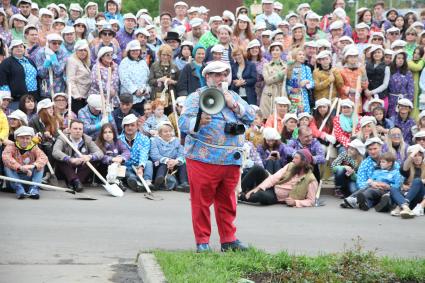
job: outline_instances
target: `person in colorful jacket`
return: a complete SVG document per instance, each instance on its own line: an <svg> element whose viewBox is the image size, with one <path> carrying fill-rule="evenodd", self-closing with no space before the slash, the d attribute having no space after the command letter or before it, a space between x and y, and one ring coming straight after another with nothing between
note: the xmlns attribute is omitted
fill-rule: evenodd
<svg viewBox="0 0 425 283"><path fill-rule="evenodd" d="M123 118L122 124L123 132L119 137L119 138L130 152L130 158L124 163L130 176L126 178L127 186L134 191L139 192L143 190L141 182L139 182L139 176L143 176L148 186L152 186L153 170L153 166L152 161L148 160L150 147L150 142L149 138L138 131L137 121L138 119L134 114L130 114ZM137 168L135 173L133 167Z"/></svg>
<svg viewBox="0 0 425 283"><path fill-rule="evenodd" d="M122 25L123 27L123 17L120 12L120 6L119 6L121 1L115 0L107 0L105 3L105 11L104 15L105 15L107 21L109 21L112 19L118 20L121 27Z"/></svg>
<svg viewBox="0 0 425 283"><path fill-rule="evenodd" d="M199 44L205 47L206 49L217 44L219 44L218 35L218 28L222 23L222 18L219 16L214 16L209 19L210 30L204 33L201 37L198 43Z"/></svg>
<svg viewBox="0 0 425 283"><path fill-rule="evenodd" d="M48 161L47 157L44 153L32 140L34 136L34 130L30 127L22 126L14 132L14 135L16 142L12 144L8 144L5 148L2 154L2 158L4 166L4 169L6 176L16 179L28 180L36 183L40 183L43 176L44 168ZM33 185L28 188L27 192L23 185L19 183L11 182L10 185L15 190L17 199L22 199L28 196L33 199L39 199L39 187Z"/></svg>
<svg viewBox="0 0 425 283"><path fill-rule="evenodd" d="M222 251L233 250L247 250L246 246L235 237L236 228L233 223L236 215L236 200L235 189L240 177L240 166L242 162L242 149L244 138L243 132L237 131L233 127L229 127L229 123L236 123L246 128L254 121L255 110L234 92L224 90L225 106L219 114L211 115L200 112L199 105L200 93L206 88L202 88L189 95L185 102L184 109L179 119L179 126L182 132L187 134L185 141L185 155L190 186L191 190L192 220L197 248L201 252L210 250L209 241L211 231L210 214L210 206L214 203L219 231ZM230 66L224 62L214 61L207 65L202 73L206 80L208 86L222 88L222 83L226 81L230 71Z"/></svg>
<svg viewBox="0 0 425 283"><path fill-rule="evenodd" d="M360 127L358 121L359 121L358 117L354 114L354 103L349 99L345 99L340 101L341 110L341 114L334 117L333 122L333 127L336 139L343 147L347 148L350 141L350 137L358 131ZM353 131L353 127L355 128Z"/></svg>
<svg viewBox="0 0 425 283"><path fill-rule="evenodd" d="M52 33L52 34L47 35L47 46L40 49L35 58L35 63L37 67L39 77L44 81L41 88L41 98L49 98L53 93L64 92L66 87L65 80L65 68L68 55L60 47L63 41L63 39L60 35ZM51 81L51 80L53 80L53 86Z"/></svg>
<svg viewBox="0 0 425 283"><path fill-rule="evenodd" d="M121 50L125 50L128 43L134 39L135 37L134 33L136 25L137 20L135 16L131 13L126 13L123 18L124 20L124 26L117 32L116 37L117 41L119 42L120 48Z"/></svg>

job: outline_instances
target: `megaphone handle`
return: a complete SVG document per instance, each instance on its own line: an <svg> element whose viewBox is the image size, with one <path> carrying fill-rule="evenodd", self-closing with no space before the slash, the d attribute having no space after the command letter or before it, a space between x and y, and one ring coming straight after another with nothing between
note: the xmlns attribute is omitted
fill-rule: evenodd
<svg viewBox="0 0 425 283"><path fill-rule="evenodd" d="M200 123L201 118L202 114L203 111L199 108L195 124L194 131L194 132L198 132L199 131Z"/></svg>

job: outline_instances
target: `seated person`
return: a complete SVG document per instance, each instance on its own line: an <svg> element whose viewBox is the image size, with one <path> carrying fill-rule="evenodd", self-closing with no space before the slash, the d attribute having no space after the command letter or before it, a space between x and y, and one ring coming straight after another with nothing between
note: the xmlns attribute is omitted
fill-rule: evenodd
<svg viewBox="0 0 425 283"><path fill-rule="evenodd" d="M124 117L130 114L135 114L138 118L139 114L133 109L132 110L133 104L133 95L127 94L123 94L119 96L120 101L119 108L116 108L112 113L116 127L117 127L117 133L121 133L122 131L122 126L121 128L122 121Z"/></svg>
<svg viewBox="0 0 425 283"><path fill-rule="evenodd" d="M260 109L256 110L256 115L254 121L251 125L246 131L245 136L246 140L252 142L255 147L257 147L262 144L263 141L263 137L262 133L264 128L263 117L262 113Z"/></svg>
<svg viewBox="0 0 425 283"><path fill-rule="evenodd" d="M91 137L94 141L100 133L101 126L107 122L112 123L115 127L115 122L111 114L110 116L109 114L108 121L102 121L102 100L100 95L95 94L91 94L87 99L87 105L80 109L78 113L78 119L84 123L84 133Z"/></svg>
<svg viewBox="0 0 425 283"><path fill-rule="evenodd" d="M137 123L139 131L146 135L147 135L143 130L144 123L145 123L148 118L153 115L152 110L152 102L148 101L143 105L143 115L141 115L138 117L138 121Z"/></svg>
<svg viewBox="0 0 425 283"><path fill-rule="evenodd" d="M13 144L8 144L5 148L2 154L2 159L4 164L4 168L6 176L16 179L28 180L36 183L40 183L43 176L44 167L47 163L48 159L46 155L32 140L35 134L33 129L30 127L22 126L14 132L14 137L17 141ZM11 186L15 191L18 199L22 199L28 196L33 199L39 199L39 188L36 186L30 186L27 193L23 184L12 182L10 182Z"/></svg>
<svg viewBox="0 0 425 283"><path fill-rule="evenodd" d="M274 123L277 122L277 126L276 126L279 133L282 132L283 126L283 120L286 114L288 113L291 106L291 102L290 101L287 97L282 96L280 97L276 97L274 101L275 102L276 112L276 118L274 114L274 113L269 116L265 124L265 127L271 127L275 128Z"/></svg>
<svg viewBox="0 0 425 283"><path fill-rule="evenodd" d="M137 123L138 119L134 114L130 114L123 118L122 124L123 132L119 137L119 138L130 152L130 158L125 163L129 175L126 179L128 187L134 191L139 192L143 191L142 183L138 181L140 176L142 176L150 187L152 185L153 169L153 163L148 159L150 147L150 139L138 131ZM133 169L133 166L137 169L137 176Z"/></svg>
<svg viewBox="0 0 425 283"><path fill-rule="evenodd" d="M314 206L316 194L318 187L318 183L313 173L312 166L313 157L308 149L300 149L294 154L293 161L281 169L273 175L269 175L267 171L255 165L242 180L242 192L239 199L243 201L254 202L258 202L264 205L269 205L279 203L285 203L289 206L296 207L309 207Z"/></svg>
<svg viewBox="0 0 425 283"><path fill-rule="evenodd" d="M181 191L189 192L188 180L184 156L184 150L180 142L181 141L174 136L174 130L170 122L164 121L158 124L158 136L151 138L150 158L151 158L156 168L155 189L173 189L171 182L166 182L166 175L173 174L174 171L177 171L178 179L178 184L175 189Z"/></svg>
<svg viewBox="0 0 425 283"><path fill-rule="evenodd" d="M408 156L405 161L401 170L401 174L405 177L405 181L401 188L391 188L390 195L393 202L397 205L395 209L391 211L391 216L400 216L405 219L423 215L425 188L424 184L425 178L425 172L424 155L425 151L423 147L419 145L413 145L408 148Z"/></svg>
<svg viewBox="0 0 425 283"><path fill-rule="evenodd" d="M276 173L278 171L287 164L287 160L289 156L287 154L287 146L280 141L281 137L277 130L273 128L264 128L263 133L264 140L263 144L259 146L257 150L259 153L265 169L272 174Z"/></svg>
<svg viewBox="0 0 425 283"><path fill-rule="evenodd" d="M161 99L157 98L153 103L152 101L152 107L153 115L150 116L144 123L143 128L143 132L147 134L149 137L156 136L158 135L158 131L157 126L160 122L165 121L169 121L167 116L164 113L165 104Z"/></svg>
<svg viewBox="0 0 425 283"><path fill-rule="evenodd" d="M367 181L368 187L357 194L357 203L360 209L366 211L370 208L376 205L384 194L388 193L390 189L398 189L401 187L403 180L399 170L399 166L395 166L396 162L396 158L395 155L389 152L381 154L379 158L379 169L374 170L370 177Z"/></svg>
<svg viewBox="0 0 425 283"><path fill-rule="evenodd" d="M107 178L108 182L112 183L116 183L120 184L120 182L113 177L110 171L110 165L115 164L120 165L125 163L130 157L130 152L121 140L119 140L117 135L115 129L112 124L108 123L102 126L99 136L96 141L97 146L101 149L104 155L99 165L98 169L101 174L106 177L110 176L112 178ZM127 178L129 176L126 169ZM125 190L125 187L121 186L120 187Z"/></svg>
<svg viewBox="0 0 425 283"><path fill-rule="evenodd" d="M90 175L91 171L85 163L89 161L98 161L103 157L103 153L92 139L91 137L83 133L83 122L79 120L72 120L70 123L70 133L66 134L69 140L78 148L82 155L80 156L75 152L72 149L65 140L61 136L57 139L53 147L53 156L57 161L56 166L57 170L63 174L68 185L77 192L81 192L83 189L82 183L85 183Z"/></svg>

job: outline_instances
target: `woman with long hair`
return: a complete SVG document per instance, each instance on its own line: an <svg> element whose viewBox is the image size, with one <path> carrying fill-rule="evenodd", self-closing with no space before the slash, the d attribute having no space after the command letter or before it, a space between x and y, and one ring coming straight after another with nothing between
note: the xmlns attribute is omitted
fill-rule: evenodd
<svg viewBox="0 0 425 283"><path fill-rule="evenodd" d="M98 12L98 4L94 2L89 2L85 5L84 10L84 14L82 18L85 22L87 30L88 30L87 33L88 34L96 30L96 20L95 18Z"/></svg>
<svg viewBox="0 0 425 283"><path fill-rule="evenodd" d="M33 95L29 94L24 94L20 99L19 103L19 107L18 109L25 113L27 116L28 120L31 120L37 113L36 105L37 103Z"/></svg>
<svg viewBox="0 0 425 283"><path fill-rule="evenodd" d="M0 36L6 45L7 45L8 47L12 40L12 34L9 29L7 17L6 13L3 8L0 8Z"/></svg>
<svg viewBox="0 0 425 283"><path fill-rule="evenodd" d="M356 133L356 138L360 140L364 143L369 139L375 137L379 137L376 127L376 121L374 117L370 116L365 116L361 118L360 123L360 130Z"/></svg>
<svg viewBox="0 0 425 283"><path fill-rule="evenodd" d="M401 129L397 127L394 127L390 129L388 134L385 140L385 144L383 145L382 150L383 153L388 152L392 153L395 156L397 161L400 165L403 164L407 157L407 153L408 145L404 142L402 133Z"/></svg>
<svg viewBox="0 0 425 283"><path fill-rule="evenodd" d="M300 48L304 48L305 38L305 26L302 24L298 23L294 25L291 30L292 32L292 43L291 48L292 50Z"/></svg>
<svg viewBox="0 0 425 283"><path fill-rule="evenodd" d="M298 134L298 119L296 115L291 113L287 113L282 120L282 124L281 137L281 142L285 144L287 144L291 139L295 138Z"/></svg>
<svg viewBox="0 0 425 283"><path fill-rule="evenodd" d="M317 67L313 70L314 88L314 95L315 101L325 98L328 99L334 99L338 94L337 90L342 88L344 82L338 69L332 66L332 53L329 51L321 51L316 57L317 63ZM333 84L332 93L330 93L332 84Z"/></svg>
<svg viewBox="0 0 425 283"><path fill-rule="evenodd" d="M232 83L230 88L241 96L245 100L251 105L257 105L257 96L255 92L255 85L257 77L255 65L250 61L247 60L244 51L241 46L235 46L232 52L232 56L234 60L234 63L232 63Z"/></svg>
<svg viewBox="0 0 425 283"><path fill-rule="evenodd" d="M232 39L234 46L240 45L244 50L246 48L249 42L255 38L253 33L252 30L251 21L248 17L247 15L242 14L237 17L237 21L233 30L233 39Z"/></svg>
<svg viewBox="0 0 425 283"><path fill-rule="evenodd" d="M61 130L64 130L64 132L68 132L68 126L72 120L76 119L77 115L73 112L68 112L69 108L68 107L68 95L65 93L55 93L53 97L54 107L54 112L56 116L60 119L62 125Z"/></svg>
<svg viewBox="0 0 425 283"><path fill-rule="evenodd" d="M329 115L331 109L331 101L326 98L322 98L315 101L315 107L313 113L313 118L308 126L312 129L313 137L319 140L319 142L326 145L328 142L335 143L336 139L332 136L333 126L333 114ZM325 122L325 120L329 116L329 117ZM322 126L323 123L323 128Z"/></svg>
<svg viewBox="0 0 425 283"><path fill-rule="evenodd" d="M97 146L101 149L104 155L99 165L98 169L101 174L106 178L108 171L108 166L114 163L121 165L130 159L130 152L123 142L118 139L116 131L114 126L109 123L105 123L102 127L99 135L96 141ZM127 189L123 186L119 186L124 190Z"/></svg>
<svg viewBox="0 0 425 283"><path fill-rule="evenodd" d="M406 51L408 60L412 60L413 56L413 54L417 46L418 33L416 29L412 27L409 27L404 34L403 38L406 42L404 49Z"/></svg>
<svg viewBox="0 0 425 283"><path fill-rule="evenodd" d="M89 31L85 20L81 18L80 18L76 20L73 25L75 30L75 37L77 41L80 40L84 40L88 38Z"/></svg>
<svg viewBox="0 0 425 283"><path fill-rule="evenodd" d="M180 51L176 58L175 59L175 63L179 70L181 71L186 65L192 61L192 53L194 48L193 47L193 43L188 41L183 41L180 46Z"/></svg>
<svg viewBox="0 0 425 283"><path fill-rule="evenodd" d="M247 50L247 60L250 61L255 64L257 73L257 75L255 87L255 91L257 95L257 101L259 105L259 103L264 86L264 81L263 70L264 66L267 62L267 60L263 57L261 49L261 44L256 38L248 43Z"/></svg>

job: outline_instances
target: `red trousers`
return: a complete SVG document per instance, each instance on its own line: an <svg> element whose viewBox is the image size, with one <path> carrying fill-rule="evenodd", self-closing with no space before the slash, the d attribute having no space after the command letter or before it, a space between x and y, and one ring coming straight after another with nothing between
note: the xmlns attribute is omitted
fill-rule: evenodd
<svg viewBox="0 0 425 283"><path fill-rule="evenodd" d="M235 188L239 181L240 167L235 165L215 165L201 162L189 159L186 159L188 177L190 186L191 205L192 213L192 221L195 238L197 244L204 243L209 243L211 231L210 210L210 206L214 203L215 216L221 243L228 243L236 240L235 234L237 229L233 223L236 217L236 209L237 205L235 192Z"/></svg>

